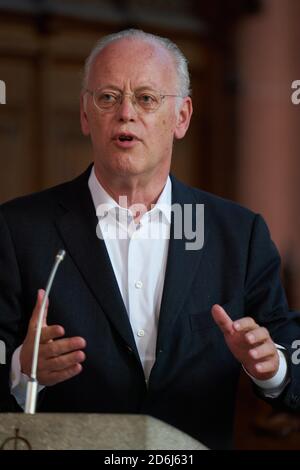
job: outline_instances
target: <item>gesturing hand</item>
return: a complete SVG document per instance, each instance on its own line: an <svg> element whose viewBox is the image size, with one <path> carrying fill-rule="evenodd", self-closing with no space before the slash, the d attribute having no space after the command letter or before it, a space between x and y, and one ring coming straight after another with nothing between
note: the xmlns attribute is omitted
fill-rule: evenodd
<svg viewBox="0 0 300 470"><path fill-rule="evenodd" d="M37 371L37 378L39 383L46 386L53 385L68 379L80 373L82 369L81 363L85 360L85 355L82 350L86 345L85 339L77 337L58 339L64 336L65 332L63 327L59 325L54 325L48 326L46 322L48 307L47 303L44 316L40 344ZM35 333L38 319L38 315L42 302L45 291L41 289L38 292L37 301L30 320L26 337L23 343L20 356L21 371L30 377L34 343Z"/></svg>
<svg viewBox="0 0 300 470"><path fill-rule="evenodd" d="M242 363L248 372L255 378L259 380L266 380L272 378L278 370L279 366L279 356L275 345L271 338L267 329L258 325L252 317L244 317L233 322L226 312L221 306L216 304L212 308L211 312L214 320L223 333L226 342L230 350L237 360Z"/></svg>

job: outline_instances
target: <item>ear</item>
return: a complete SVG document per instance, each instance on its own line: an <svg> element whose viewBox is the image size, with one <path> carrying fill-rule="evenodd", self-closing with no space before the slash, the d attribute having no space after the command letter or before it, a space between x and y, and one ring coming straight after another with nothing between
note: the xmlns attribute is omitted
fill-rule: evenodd
<svg viewBox="0 0 300 470"><path fill-rule="evenodd" d="M87 94L81 93L80 100L80 117L81 127L82 133L86 136L90 134L89 124L87 115L86 111L87 105Z"/></svg>
<svg viewBox="0 0 300 470"><path fill-rule="evenodd" d="M180 109L179 109L174 132L174 137L177 139L182 139L185 135L188 129L193 110L192 101L190 97L186 97L181 105Z"/></svg>

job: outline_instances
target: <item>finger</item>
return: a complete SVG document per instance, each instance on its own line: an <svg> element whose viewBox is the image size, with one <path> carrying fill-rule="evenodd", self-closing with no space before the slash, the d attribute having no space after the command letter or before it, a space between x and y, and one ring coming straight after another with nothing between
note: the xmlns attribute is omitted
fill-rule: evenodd
<svg viewBox="0 0 300 470"><path fill-rule="evenodd" d="M244 317L233 322L233 327L235 331L241 332L245 332L250 331L258 327L258 326L252 317Z"/></svg>
<svg viewBox="0 0 300 470"><path fill-rule="evenodd" d="M37 294L37 298L35 306L31 317L30 324L31 328L35 329L37 325L38 319L45 293L44 289L39 289ZM48 314L49 299L47 299L47 300L43 317L43 325L46 326L47 312Z"/></svg>
<svg viewBox="0 0 300 470"><path fill-rule="evenodd" d="M231 319L226 312L220 305L216 304L212 307L211 312L214 320L224 334L234 334L233 323Z"/></svg>
<svg viewBox="0 0 300 470"><path fill-rule="evenodd" d="M60 339L41 345L41 354L44 358L48 358L55 357L72 352L72 351L84 349L86 346L86 342L84 338L78 337L68 338Z"/></svg>
<svg viewBox="0 0 300 470"><path fill-rule="evenodd" d="M59 355L61 356L39 361L39 368L42 372L42 370L46 370L50 372L60 371L75 365L84 361L86 357L83 351L77 351L67 354Z"/></svg>
<svg viewBox="0 0 300 470"><path fill-rule="evenodd" d="M276 348L272 342L271 341L263 344L255 348L249 350L249 355L253 358L259 360L266 359L276 353Z"/></svg>
<svg viewBox="0 0 300 470"><path fill-rule="evenodd" d="M69 379L79 374L82 370L82 365L78 363L73 366L67 368L61 371L58 371L52 372L48 374L40 374L38 377L39 383L43 385L51 386Z"/></svg>
<svg viewBox="0 0 300 470"><path fill-rule="evenodd" d="M46 326L42 328L40 343L43 344L60 337L64 336L65 332L64 328L62 326L58 325L52 325L50 326Z"/></svg>
<svg viewBox="0 0 300 470"><path fill-rule="evenodd" d="M279 363L276 357L276 360L272 359L271 359L264 361L258 363L254 366L258 373L265 374L272 372L274 376L277 370L278 370L278 365Z"/></svg>
<svg viewBox="0 0 300 470"><path fill-rule="evenodd" d="M245 335L248 344L253 345L263 342L270 338L270 337L269 333L267 329L263 327L259 327L257 328L252 330Z"/></svg>

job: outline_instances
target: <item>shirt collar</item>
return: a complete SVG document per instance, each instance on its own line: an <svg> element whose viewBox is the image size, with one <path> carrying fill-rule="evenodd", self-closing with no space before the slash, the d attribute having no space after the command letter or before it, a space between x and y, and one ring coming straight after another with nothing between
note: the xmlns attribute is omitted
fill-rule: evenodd
<svg viewBox="0 0 300 470"><path fill-rule="evenodd" d="M119 210L128 212L128 210L120 206L105 190L98 180L95 174L94 167L93 165L89 179L88 184L97 215L102 215L102 211L99 212L99 207L107 208L106 209L105 213L112 211L115 211L117 207ZM147 212L148 216L158 210L164 215L166 221L170 224L171 222L171 209L172 189L172 185L169 175L162 192L159 197L157 202L151 210Z"/></svg>

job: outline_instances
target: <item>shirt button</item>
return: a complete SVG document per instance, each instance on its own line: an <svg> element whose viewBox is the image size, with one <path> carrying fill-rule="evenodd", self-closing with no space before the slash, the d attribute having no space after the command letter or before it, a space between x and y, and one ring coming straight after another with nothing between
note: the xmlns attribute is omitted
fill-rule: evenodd
<svg viewBox="0 0 300 470"><path fill-rule="evenodd" d="M145 335L145 331L143 329L139 329L141 330L138 330L137 334L139 337L143 337Z"/></svg>
<svg viewBox="0 0 300 470"><path fill-rule="evenodd" d="M135 287L138 289L140 289L144 286L143 285L142 281L137 281L135 283Z"/></svg>

